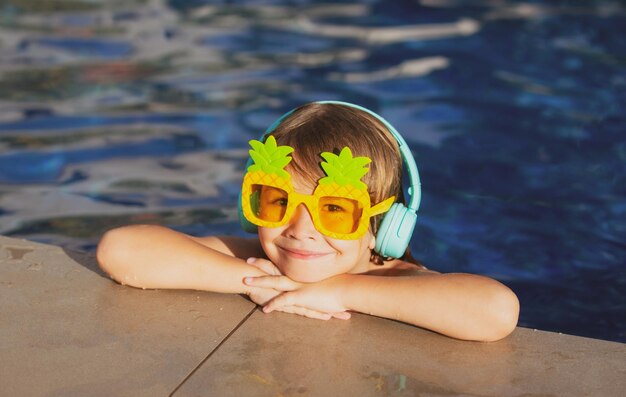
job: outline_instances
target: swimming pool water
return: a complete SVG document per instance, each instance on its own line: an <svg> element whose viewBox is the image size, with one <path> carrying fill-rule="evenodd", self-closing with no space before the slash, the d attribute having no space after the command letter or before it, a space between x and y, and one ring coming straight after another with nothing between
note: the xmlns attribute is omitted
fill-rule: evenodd
<svg viewBox="0 0 626 397"><path fill-rule="evenodd" d="M307 101L325 99L351 101L373 109L388 119L405 136L421 170L424 196L411 249L428 267L444 272L470 272L493 276L511 287L521 299L521 326L626 342L626 77L626 8L621 1L491 1L431 0L418 2L346 1L240 1L227 3L197 0L101 2L74 0L40 2L11 0L0 7L0 233L92 251L104 230L127 223L161 223L192 234L240 233L235 206L249 139L255 138L285 110Z"/></svg>

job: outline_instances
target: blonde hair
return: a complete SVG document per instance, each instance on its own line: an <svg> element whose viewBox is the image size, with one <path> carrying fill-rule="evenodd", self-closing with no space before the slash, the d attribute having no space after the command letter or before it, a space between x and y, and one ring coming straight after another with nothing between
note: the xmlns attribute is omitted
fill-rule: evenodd
<svg viewBox="0 0 626 397"><path fill-rule="evenodd" d="M287 145L293 147L292 160L286 170L300 176L305 183L315 186L318 180L325 175L320 165L321 161L320 153L327 151L337 154L346 146L350 148L354 156L368 156L372 161L369 165L370 170L362 179L368 186L368 192L373 205L393 195L399 203L404 201L401 182L402 174L402 159L396 139L380 121L366 112L345 105L310 103L297 108L278 125L271 133L280 145ZM370 225L372 233L376 234L383 214L372 218ZM373 252L372 259L375 263L382 264L383 258ZM408 260L412 259L408 249L403 259Z"/></svg>

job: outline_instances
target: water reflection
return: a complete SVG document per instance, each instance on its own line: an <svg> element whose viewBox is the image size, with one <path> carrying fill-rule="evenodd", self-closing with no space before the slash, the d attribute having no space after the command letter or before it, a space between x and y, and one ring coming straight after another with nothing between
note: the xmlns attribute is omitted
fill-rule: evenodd
<svg viewBox="0 0 626 397"><path fill-rule="evenodd" d="M366 43L373 44L390 44L414 40L441 39L456 36L465 36L474 34L481 28L477 21L469 19L465 19L455 23L447 24L422 25L379 28L323 24L316 24L309 19L301 18L295 22L294 30L299 30L312 34L337 38L344 38L357 39Z"/></svg>
<svg viewBox="0 0 626 397"><path fill-rule="evenodd" d="M416 155L424 183L424 203L412 248L426 264L441 271L466 271L489 274L517 287L523 299L522 324L625 340L623 319L625 281L622 267L626 260L623 217L626 206L626 147L623 142L626 77L624 30L626 15L622 4L600 0L583 4L574 1L542 2L426 0L409 4L383 1L330 3L272 1L219 4L209 1L160 0L99 2L76 0L11 0L0 6L0 233L91 250L104 229L128 222L160 222L196 234L223 232L239 233L235 206L247 140L258 136L275 118L296 104L319 98L353 101L382 113L403 133ZM612 313L602 321L606 334L592 326L569 327L584 313L590 319L608 305ZM599 296L588 306L585 290L610 290L608 301ZM589 279L590 268L606 276Z"/></svg>
<svg viewBox="0 0 626 397"><path fill-rule="evenodd" d="M350 83L382 81L398 78L406 78L423 76L437 70L446 68L449 64L448 58L440 57L431 57L421 59L405 61L396 66L381 70L377 70L372 72L352 72L341 74L333 74L329 75L329 79L338 79Z"/></svg>

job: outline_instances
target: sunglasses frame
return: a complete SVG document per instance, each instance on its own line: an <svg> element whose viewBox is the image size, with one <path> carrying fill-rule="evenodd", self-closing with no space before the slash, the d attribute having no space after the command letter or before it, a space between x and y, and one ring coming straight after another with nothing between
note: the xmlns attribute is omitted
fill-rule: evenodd
<svg viewBox="0 0 626 397"><path fill-rule="evenodd" d="M320 186L319 184L311 195L298 193L294 189L289 178L286 185L278 186L278 183L251 183L249 171L244 177L242 186L241 203L243 214L248 221L257 226L271 228L283 226L289 223L296 209L300 204L304 204L307 208L310 214L314 225L317 231L324 235L335 239L348 240L353 240L360 239L367 231L369 227L369 221L372 216L381 214L389 210L395 201L395 196L390 197L371 207L370 195L366 194L361 198L357 198L350 195L335 195L331 197L346 198L358 202L361 206L363 210L356 230L350 233L338 233L327 229L323 224L320 217L318 203L322 197L328 197L327 193L323 196L320 192ZM257 217L251 207L250 201L250 197L253 193L253 185L260 185L273 187L287 192L288 202L287 207L281 220L275 222L267 221Z"/></svg>

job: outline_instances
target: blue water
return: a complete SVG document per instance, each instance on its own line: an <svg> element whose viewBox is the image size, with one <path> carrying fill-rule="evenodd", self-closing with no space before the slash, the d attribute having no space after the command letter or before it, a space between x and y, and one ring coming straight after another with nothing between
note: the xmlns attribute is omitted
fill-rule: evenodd
<svg viewBox="0 0 626 397"><path fill-rule="evenodd" d="M521 326L626 342L626 6L623 1L433 1L293 2L127 1L122 9L87 0L35 2L14 0L0 7L0 233L92 252L105 229L128 223L161 223L192 234L240 233L235 208L248 139L255 138L285 110L307 101L325 99L352 101L381 113L403 134L417 159L425 195L411 249L428 267L444 272L470 272L493 276L511 287L521 299Z"/></svg>

